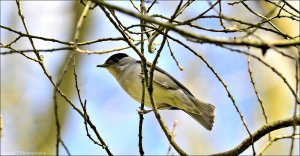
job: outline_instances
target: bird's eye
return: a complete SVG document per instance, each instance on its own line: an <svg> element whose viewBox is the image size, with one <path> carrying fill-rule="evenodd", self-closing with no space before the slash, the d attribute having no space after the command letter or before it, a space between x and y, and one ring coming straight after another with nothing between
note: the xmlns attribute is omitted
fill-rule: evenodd
<svg viewBox="0 0 300 156"><path fill-rule="evenodd" d="M119 62L119 58L118 60L117 58L113 60L113 62L118 63Z"/></svg>
<svg viewBox="0 0 300 156"><path fill-rule="evenodd" d="M115 61L111 60L107 60L109 61L106 63L111 64Z"/></svg>

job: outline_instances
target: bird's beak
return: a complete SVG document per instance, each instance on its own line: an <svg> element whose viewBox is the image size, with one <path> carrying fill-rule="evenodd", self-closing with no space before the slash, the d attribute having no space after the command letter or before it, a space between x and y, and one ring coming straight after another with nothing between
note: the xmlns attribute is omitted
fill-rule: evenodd
<svg viewBox="0 0 300 156"><path fill-rule="evenodd" d="M95 66L98 67L106 68L110 65L108 64L104 64L106 63Z"/></svg>

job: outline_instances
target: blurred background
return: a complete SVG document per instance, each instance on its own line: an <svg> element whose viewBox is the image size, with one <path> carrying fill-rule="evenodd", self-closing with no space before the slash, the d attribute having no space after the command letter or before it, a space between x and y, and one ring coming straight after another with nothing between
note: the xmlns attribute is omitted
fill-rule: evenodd
<svg viewBox="0 0 300 156"><path fill-rule="evenodd" d="M1 140L1 155L15 154L15 152L43 152L47 154L55 154L56 129L54 116L53 87L37 63L29 60L19 54L1 55L1 109L3 129ZM244 140L248 135L231 101L222 85L204 63L183 47L171 41L171 45L176 57L185 70L180 72L166 46L163 50L158 65L179 80L198 98L216 105L215 123L212 131L207 131L193 119L182 111L159 111L171 130L174 121L178 119L176 142L189 154L210 154L231 149ZM139 103L130 98L121 88L112 76L106 70L95 67L103 62L113 53L98 55L81 54L77 59L77 67L79 85L83 98L87 100L87 112L113 154L124 155L138 154L138 135L139 117L137 111ZM238 54L209 44L198 44L188 43L194 50L203 55L224 81L233 95L249 126L252 133L265 124L261 109L250 81L247 64L247 56ZM34 35L66 41L72 41L77 21L84 7L77 1L21 1L22 7L29 31ZM295 102L291 93L283 82L276 74L252 58L251 64L258 91L264 103L267 115L270 122L293 116ZM59 116L62 128L62 138L70 151L72 155L106 155L105 151L95 144L87 137L82 117L76 112L59 96ZM89 12L81 33L80 41L94 40L98 38L115 37L121 36L98 7ZM143 139L145 154L167 154L169 144L153 113L145 114ZM263 57L259 49L252 48L251 52L260 57L281 72L295 88L295 62L271 50ZM1 1L1 25L25 32L24 28L18 15L16 3L12 1ZM71 51L57 51L42 54L47 68L56 81ZM239 5L229 6L224 1L222 10L224 15L256 23L262 20L247 11L245 7ZM63 80L61 87L64 92L80 107L74 85L74 79L71 68ZM171 16L179 1L160 1L151 9L150 14L162 14L166 16ZM193 17L206 10L210 5L205 1L196 1L177 19L187 19ZM299 34L299 23L294 21L281 19L272 22L284 32L293 36ZM271 147L266 150L264 154L269 155L289 153L291 142L289 138L273 143ZM104 42L81 47L90 50L106 50L126 46L125 42ZM221 27L218 19L198 19L196 24L205 27L217 29ZM264 14L270 9L268 3L252 1L248 4L258 12ZM37 49L49 49L62 47L57 43L34 40ZM1 28L1 43L7 44L18 36L17 35ZM232 37L240 34L230 33L215 33L204 31L194 30L203 35L215 37ZM13 46L17 49L31 49L28 38L23 38ZM116 13L126 26L140 21L123 14ZM257 30L256 34L267 40L281 39L272 33ZM286 128L272 132L272 136L292 134L292 128ZM267 135L255 143L255 148L258 152L268 141ZM134 11L130 2L120 1L109 1L113 4L129 8ZM297 56L296 48L282 50L292 55ZM138 58L132 49L121 51L133 57ZM299 156L299 140L296 140L294 154ZM186 43L186 39L175 33L169 34ZM146 53L147 61L152 61L155 55ZM253 154L250 148L242 154ZM66 155L66 151L61 148L60 154ZM291 4L299 6L299 2L295 1ZM212 10L207 15L217 14ZM140 1L134 1L138 7ZM161 42L160 36L155 42ZM33 57L33 53L27 55ZM170 152L176 154L176 150Z"/></svg>

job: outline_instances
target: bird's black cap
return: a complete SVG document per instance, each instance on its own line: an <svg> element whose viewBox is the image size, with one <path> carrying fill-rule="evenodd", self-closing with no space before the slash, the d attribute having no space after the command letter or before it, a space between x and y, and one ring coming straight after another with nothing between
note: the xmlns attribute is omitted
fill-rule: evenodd
<svg viewBox="0 0 300 156"><path fill-rule="evenodd" d="M111 64L114 63L118 63L119 61L120 60L125 57L128 57L128 55L124 53L119 53L115 54L111 56L106 60L104 64L100 65L97 65L97 67L107 67Z"/></svg>
<svg viewBox="0 0 300 156"><path fill-rule="evenodd" d="M116 63L120 60L125 57L128 57L128 55L124 53L119 53L115 54L111 56L107 59L105 63L109 63L111 61L116 62Z"/></svg>

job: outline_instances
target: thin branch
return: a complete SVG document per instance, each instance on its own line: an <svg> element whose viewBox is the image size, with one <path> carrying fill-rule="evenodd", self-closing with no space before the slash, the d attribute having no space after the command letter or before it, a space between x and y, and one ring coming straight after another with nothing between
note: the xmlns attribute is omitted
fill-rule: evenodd
<svg viewBox="0 0 300 156"><path fill-rule="evenodd" d="M19 53L31 53L35 51L33 49L17 50L12 50L12 49L9 51L2 51L0 54L1 55L7 55ZM37 51L42 52L53 52L67 50L71 50L74 48L70 47L63 47L59 48L45 49L37 49ZM6 48L10 49L11 48L0 46L2 48Z"/></svg>
<svg viewBox="0 0 300 156"><path fill-rule="evenodd" d="M299 10L298 10L288 2L286 0L282 0L284 3L285 4L288 6L290 6L288 7L295 11L299 16L300 12ZM299 8L298 7L298 9L299 9Z"/></svg>
<svg viewBox="0 0 300 156"><path fill-rule="evenodd" d="M68 155L69 156L71 156L71 154L69 150L65 144L63 140L61 140L61 143L64 148L66 151Z"/></svg>
<svg viewBox="0 0 300 156"><path fill-rule="evenodd" d="M17 42L22 36L19 35L19 36L12 41L8 44L6 45L9 47L13 44Z"/></svg>
<svg viewBox="0 0 300 156"><path fill-rule="evenodd" d="M41 61L34 58L30 57L23 53L18 51L13 48L9 46L6 46L8 47L4 47L10 49L11 52L13 53L17 53L22 55L29 60L39 63Z"/></svg>
<svg viewBox="0 0 300 156"><path fill-rule="evenodd" d="M176 128L179 122L177 121L179 120L175 120L173 124L173 128L171 134L173 138L175 138L177 134L176 132ZM170 155L172 147L170 143L167 153L167 155Z"/></svg>
<svg viewBox="0 0 300 156"><path fill-rule="evenodd" d="M239 24L248 26L248 27L238 30L230 30L230 29L226 31L227 30L220 30L208 29L209 31L216 32L239 32L247 30L251 28L254 28L263 30L269 32L271 32L284 37L289 37L277 31L270 28L261 26L263 23L267 22L272 19L262 21L261 23L257 24L255 24L237 19L225 16L224 15L220 16L213 15L209 15L207 16L200 16L199 19L221 19L219 18L229 21L234 22ZM205 30L208 28L203 28L199 26L194 25L190 23L187 22L190 20L185 20L187 21L173 21L178 25L174 25L174 26L181 25L186 25L197 28ZM163 19L167 19L168 20L169 18L162 15L155 15L157 14L150 16L152 17L159 17ZM292 38L294 39L299 37L300 36L296 36ZM278 17L273 17L276 18Z"/></svg>
<svg viewBox="0 0 300 156"><path fill-rule="evenodd" d="M70 45L70 43L63 41L55 39L47 38L39 36L31 35L30 35L27 33L25 33L18 31L15 30L10 28L11 27L5 27L7 26L0 25L0 28L2 28L17 34L21 36L21 37L25 37L33 39L33 38L35 39L39 39L41 40L54 42L67 45Z"/></svg>
<svg viewBox="0 0 300 156"><path fill-rule="evenodd" d="M263 102L260 97L257 90L256 85L254 80L253 75L252 69L250 63L250 48L248 47L248 71L252 85L256 96L262 110L263 115L265 120L265 123L268 124L268 120L265 110ZM271 140L271 135L269 132L268 137L269 135L269 140Z"/></svg>
<svg viewBox="0 0 300 156"><path fill-rule="evenodd" d="M271 132L282 128L290 127L296 124L297 125L299 126L300 124L300 117L298 116L296 117L288 118L283 120L279 120L265 125L258 130L252 134L254 143L255 142L259 140L259 139ZM245 151L252 143L252 141L251 137L249 137L244 140L237 146L234 148L228 151L215 154L210 155L212 156L227 156L238 155Z"/></svg>
<svg viewBox="0 0 300 156"><path fill-rule="evenodd" d="M89 10L92 3L91 1L88 1L86 4L84 9L77 23L74 36L74 45L73 60L73 72L77 94L79 99L79 101L84 110L84 121L89 138L95 143L104 149L107 153L107 154L111 156L112 154L105 142L99 133L96 127L91 121L87 114L85 107L86 103L86 99L84 105L80 94L80 93L76 71L76 53L77 55L76 50L79 49L77 45L78 39L79 41L80 33L81 29L85 19L87 15ZM101 144L98 143L89 135L87 125L87 121L91 122L89 123L90 126L93 130Z"/></svg>
<svg viewBox="0 0 300 156"><path fill-rule="evenodd" d="M210 5L210 7L206 10L197 16L183 22L183 24L191 23L191 22L196 20L200 18L206 14L208 12L214 8L221 0L219 0L214 3L215 4Z"/></svg>
<svg viewBox="0 0 300 156"><path fill-rule="evenodd" d="M60 142L66 151L68 155L69 156L71 156L71 154L69 150L65 144L61 137L61 126L59 121L58 108L57 97L57 93L55 89L54 91L53 97L54 101L54 112L55 116L56 128L56 133L57 131L56 138L56 156L59 156L60 146Z"/></svg>
<svg viewBox="0 0 300 156"><path fill-rule="evenodd" d="M105 147L104 145L99 143L99 142L94 139L93 138L90 134L89 129L87 124L87 120L90 120L90 118L87 112L86 105L87 101L85 99L83 106L82 104L84 114L85 114L84 124L85 126L86 134L91 141L95 144L103 148L105 148Z"/></svg>
<svg viewBox="0 0 300 156"><path fill-rule="evenodd" d="M287 80L283 75L282 73L277 70L277 69L273 67L257 56L251 54L238 49L231 48L226 46L218 45L219 46L229 50L233 52L235 52L246 55L249 55L257 60L263 64L267 67L269 68L276 74L280 77L289 89L295 98L295 99L299 105L300 102L298 101L300 101L296 93L293 89L289 82Z"/></svg>
<svg viewBox="0 0 300 156"><path fill-rule="evenodd" d="M175 141L170 132L167 126L162 119L157 109L156 102L155 104L155 100L153 97L153 84L154 70L159 57L161 52L163 48L167 38L167 34L168 30L166 30L164 36L162 43L160 47L160 49L158 49L157 53L153 62L152 63L149 73L149 85L147 86L148 92L153 110L157 120L162 128L170 143L174 148L180 155L187 155L179 146Z"/></svg>
<svg viewBox="0 0 300 156"><path fill-rule="evenodd" d="M167 40L167 45L169 49L171 55L173 59L176 63L177 66L182 72L184 69L179 63L174 54L172 50L168 39Z"/></svg>
<svg viewBox="0 0 300 156"><path fill-rule="evenodd" d="M181 45L185 48L192 52L192 53L202 60L206 65L212 72L223 86L225 89L228 95L228 96L232 102L237 112L238 113L243 124L250 137L251 137L251 133L246 122L242 113L236 103L235 100L232 95L224 81L222 79L213 68L206 60L204 57L185 44L177 39L174 38L170 36L168 36L170 39L176 42Z"/></svg>
<svg viewBox="0 0 300 156"><path fill-rule="evenodd" d="M52 95L53 94L54 107L54 111L56 126L56 155L58 156L60 151L59 144L61 143L64 148L68 154L69 156L71 155L67 147L62 139L61 134L61 127L59 119L58 111L57 94L58 93L56 89L54 87ZM72 56L74 56L70 53L69 53L65 62L60 73L59 74L57 82L57 87L60 87L62 81L66 73L69 66L70 61L72 60Z"/></svg>
<svg viewBox="0 0 300 156"><path fill-rule="evenodd" d="M39 61L39 65L40 65L44 73L50 81L55 88L58 93L71 105L73 109L77 111L83 118L84 116L84 115L74 104L57 86L54 82L52 76L50 76L46 68L43 63L43 59L41 55L40 55L36 49L33 41L31 37L28 37L28 38L30 41L31 45L34 50L34 52ZM24 27L28 36L30 36L30 34L27 28L27 26L25 22L25 18L24 17L21 9L19 0L16 0L18 8L18 12L21 19ZM91 128L97 132L97 131L96 127L94 126L90 120L87 120L87 122L91 127ZM99 134L97 133L96 134L98 138L101 138ZM106 151L108 149L107 146L105 147Z"/></svg>
<svg viewBox="0 0 300 156"><path fill-rule="evenodd" d="M283 10L287 13L294 17L299 18L300 18L300 14L295 14L290 11L290 9L284 8L281 9ZM283 7L275 3L277 1L269 0L264 0L267 2L279 8Z"/></svg>
<svg viewBox="0 0 300 156"><path fill-rule="evenodd" d="M135 17L141 19L150 23L154 23L174 31L184 36L189 37L195 42L203 43L207 43L219 45L222 44L226 45L245 46L249 46L261 48L269 48L268 45L260 41L255 40L251 41L243 39L222 39L209 37L194 33L187 30L180 29L169 23L167 23L156 20L149 16L145 15L136 14L136 13L118 6L113 5L103 1L97 0L91 0L94 2L98 5L100 6L104 6L124 13L133 17ZM267 43L278 47L286 47L300 45L300 41L295 39L291 39L293 40L283 40L271 41Z"/></svg>
<svg viewBox="0 0 300 156"><path fill-rule="evenodd" d="M39 54L35 47L34 43L32 39L33 38L28 37L29 40L31 45L34 50L34 52L38 60L39 60L38 63L41 67L43 69L44 73L55 87L57 92L63 97L64 97L66 101L70 103L75 110L79 113L81 113L81 111L71 102L61 90L57 87L52 78L48 73L47 69L46 68L43 63L43 57L40 55ZM23 14L21 9L21 5L19 0L16 0L18 10L18 14L20 17L23 25L26 31L26 34L29 35L31 35L30 34L27 27L25 20L25 18ZM57 149L57 154L58 154L58 150ZM56 148L59 149L58 147Z"/></svg>
<svg viewBox="0 0 300 156"><path fill-rule="evenodd" d="M29 37L28 38L30 41L32 47L37 58L38 58L39 62L38 62L42 69L44 73L58 92L77 112L83 116L83 114L74 104L64 93L60 90L54 82L52 77L48 72L48 71L44 65L43 60L43 58L36 49L32 39L33 38ZM22 21L22 23L26 31L28 37L29 36L30 36L29 32L27 28L23 14L21 9L19 0L16 0L18 8L18 13Z"/></svg>
<svg viewBox="0 0 300 156"><path fill-rule="evenodd" d="M140 12L139 8L136 6L133 0L130 0L130 2L135 9L139 12Z"/></svg>
<svg viewBox="0 0 300 156"><path fill-rule="evenodd" d="M139 146L139 152L141 156L145 155L144 154L143 143L142 138L143 140L143 122L144 118L143 113L139 113L139 131L138 135L139 139L138 148ZM142 93L141 102L140 111L143 112L144 110L145 94L145 90L146 82L144 78L141 79L142 89ZM141 0L140 2L140 6L141 14L145 14L146 12L146 7L144 1L145 0ZM141 45L140 43L141 54L144 54L144 35L145 34L141 33ZM144 69L146 65L143 63L141 63L141 69ZM140 29L142 33L145 29L146 28L141 26ZM145 77L145 73L144 70L141 70L141 74ZM139 23L144 24L144 21L142 20L139 21L141 22Z"/></svg>
<svg viewBox="0 0 300 156"><path fill-rule="evenodd" d="M272 144L273 143L279 140L286 139L290 139L294 140L296 138L300 139L299 138L299 134L297 135L296 133L295 135L291 135L293 136L289 135L282 136L280 135L275 137L270 140L269 141L258 153L257 155L261 156L265 151L265 150L269 148Z"/></svg>
<svg viewBox="0 0 300 156"><path fill-rule="evenodd" d="M87 50L77 49L77 51L78 53L91 55L92 54L104 54L119 51L125 50L130 48L130 46L125 46L123 47L116 48L105 50L96 50L90 51L92 50ZM55 52L65 50L72 50L75 48L72 46L68 47L55 48L49 49L37 49L37 51L42 52ZM16 50L4 51L0 53L0 55L6 55L18 53L30 53L35 51L32 49L26 49L24 50ZM140 44L140 40L139 42L133 44L135 45L139 45ZM6 48L10 49L11 48L0 46L2 48Z"/></svg>
<svg viewBox="0 0 300 156"><path fill-rule="evenodd" d="M245 8L249 9L247 10L249 11L255 15L267 21L268 19L264 16L254 11L243 1L240 2L245 6ZM285 33L280 30L277 26L272 23L273 22L268 21L269 24L276 30L281 33L283 37L288 38L286 37L290 38L294 38Z"/></svg>
<svg viewBox="0 0 300 156"><path fill-rule="evenodd" d="M295 74L296 84L294 85L296 85L295 89L296 87L295 92L299 94L300 94L299 89L299 80L300 82L299 77L300 77L299 74L300 74L299 69L300 71L299 64L299 60L296 60L295 63ZM293 116L296 117L298 115L299 111L299 106L297 102L298 101L295 101L294 108L294 112ZM292 138L291 142L290 153L288 154L292 155L293 153L295 141L295 138ZM291 135L294 135L298 132L297 129L296 125L293 125L293 134ZM300 50L299 48L298 46L298 50ZM300 58L300 54L298 57Z"/></svg>
<svg viewBox="0 0 300 156"><path fill-rule="evenodd" d="M154 5L157 1L158 0L153 0L153 1L147 10L147 13L149 13L149 12Z"/></svg>
<svg viewBox="0 0 300 156"><path fill-rule="evenodd" d="M219 1L219 16L221 17L222 16L222 1ZM222 26L224 30L227 30L226 26L225 26L222 18L221 18L219 19L220 23L221 27Z"/></svg>
<svg viewBox="0 0 300 156"><path fill-rule="evenodd" d="M19 37L29 37L35 39L39 39L45 41L53 42L66 45L72 46L74 44L73 42L69 42L55 39L51 38L49 38L33 35L29 35L25 33L12 29L9 27L4 26L0 25L0 28L7 30L19 35ZM78 46L88 45L100 42L107 41L120 41L125 40L121 37L111 37L107 38L101 38L89 41L86 41L77 43ZM12 43L15 41L10 42Z"/></svg>
<svg viewBox="0 0 300 156"><path fill-rule="evenodd" d="M77 49L75 50L79 53L88 54L102 54L109 53L113 52L120 51L124 50L129 49L132 47L130 46L123 46L125 47L116 48L105 50L98 50L94 51L86 50ZM142 42L136 42L138 43L134 43L132 44L136 46L138 45Z"/></svg>

